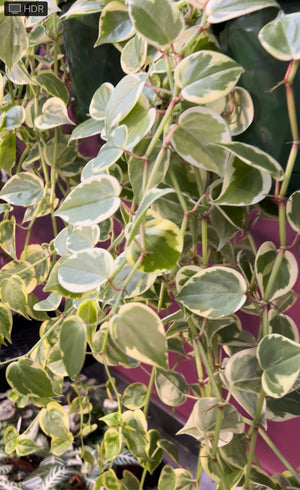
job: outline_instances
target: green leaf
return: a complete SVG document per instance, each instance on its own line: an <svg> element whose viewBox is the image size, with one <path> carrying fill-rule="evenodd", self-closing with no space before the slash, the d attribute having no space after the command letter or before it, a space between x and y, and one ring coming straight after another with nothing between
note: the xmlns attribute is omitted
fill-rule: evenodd
<svg viewBox="0 0 300 490"><path fill-rule="evenodd" d="M300 368L300 345L297 343L287 338L277 334L269 334L262 339L259 344L257 350L257 356L260 364L263 370L262 385L267 395L275 398L279 398L287 394L293 386L298 376Z"/></svg>
<svg viewBox="0 0 300 490"><path fill-rule="evenodd" d="M9 384L20 393L24 395L28 395L40 398L46 398L58 395L54 391L51 381L45 370L40 367L41 366L28 358L22 358L15 362L11 363L8 367L6 373L6 377Z"/></svg>
<svg viewBox="0 0 300 490"><path fill-rule="evenodd" d="M148 307L139 303L134 302L123 305L120 309L119 313L111 318L109 325L109 329L113 340L120 349L129 356L141 362L160 367L164 369L168 369L167 350L167 346L166 337L163 325L157 314Z"/></svg>
<svg viewBox="0 0 300 490"><path fill-rule="evenodd" d="M50 294L46 299L42 300L34 305L33 308L36 311L53 311L57 310L61 302L62 298L62 296L56 293L50 293Z"/></svg>
<svg viewBox="0 0 300 490"><path fill-rule="evenodd" d="M95 120L94 118L90 118L85 121L77 126L75 128L72 132L69 140L70 142L74 140L87 138L96 134L100 134L104 127L104 123L101 121Z"/></svg>
<svg viewBox="0 0 300 490"><path fill-rule="evenodd" d="M116 43L127 40L134 34L135 30L129 17L127 7L122 3L118 1L112 1L106 5L101 14L99 24L99 33L98 38L94 46L98 46L102 44L109 43Z"/></svg>
<svg viewBox="0 0 300 490"><path fill-rule="evenodd" d="M174 469L170 466L167 465L163 467L163 468L160 475L158 485L158 490L176 490L177 477Z"/></svg>
<svg viewBox="0 0 300 490"><path fill-rule="evenodd" d="M295 390L290 392L286 395L280 398L275 398L267 397L267 417L273 421L279 421L279 422L292 419L292 418L299 417L300 407L300 395L299 390Z"/></svg>
<svg viewBox="0 0 300 490"><path fill-rule="evenodd" d="M268 174L250 166L237 158L228 160L226 166L221 193L217 198L213 200L214 204L238 206L243 206L255 204L263 200L270 191L272 183L271 176Z"/></svg>
<svg viewBox="0 0 300 490"><path fill-rule="evenodd" d="M11 341L11 333L13 321L11 311L7 306L2 303L0 303L0 336L4 337L5 338L9 341Z"/></svg>
<svg viewBox="0 0 300 490"><path fill-rule="evenodd" d="M112 272L113 268L113 259L111 255L106 249L95 248L94 249L84 250L67 258L58 268L58 282L66 289L74 293L80 293L92 290L98 287L106 281Z"/></svg>
<svg viewBox="0 0 300 490"><path fill-rule="evenodd" d="M295 191L290 197L287 202L286 209L287 216L290 226L298 233L300 233L300 217L299 213L300 205L300 191Z"/></svg>
<svg viewBox="0 0 300 490"><path fill-rule="evenodd" d="M102 146L98 154L94 159L91 165L92 173L97 174L104 171L109 169L123 154L123 147L125 147L128 135L127 127L123 124L111 130L108 137L108 141Z"/></svg>
<svg viewBox="0 0 300 490"><path fill-rule="evenodd" d="M100 12L101 11L103 7L103 3L101 1L97 0L76 0L75 2L71 4L70 8L61 16L62 21L63 20L83 15L88 15L94 13Z"/></svg>
<svg viewBox="0 0 300 490"><path fill-rule="evenodd" d="M109 428L109 429L105 431L104 436L103 443L106 461L110 461L113 460L120 454L122 446L122 437L120 433L120 432L113 428Z"/></svg>
<svg viewBox="0 0 300 490"><path fill-rule="evenodd" d="M298 271L298 267L297 262L293 254L287 250L285 250L283 255L281 250L277 251L275 245L271 242L268 241L263 243L257 252L255 264L255 270L258 284L260 288L263 298L267 301L273 300L285 294L292 289L297 279ZM275 282L270 289L268 286L272 271L276 260L280 260ZM278 258L278 254L283 256Z"/></svg>
<svg viewBox="0 0 300 490"><path fill-rule="evenodd" d="M223 149L214 147L210 144L219 143L229 143L231 139L229 130L223 118L206 107L195 107L187 110L180 115L177 125L173 129L173 133L171 138L171 142L177 152L186 161L197 167L212 171L222 176L224 175L226 159L226 153Z"/></svg>
<svg viewBox="0 0 300 490"><path fill-rule="evenodd" d="M121 481L123 486L122 485L122 490L139 490L139 483L140 483L136 476L135 477L132 473L125 469L122 475L123 477Z"/></svg>
<svg viewBox="0 0 300 490"><path fill-rule="evenodd" d="M95 487L94 485L94 490L100 490L104 489L109 490L121 490L121 484L115 473L113 469L109 469L109 470L103 472L96 480Z"/></svg>
<svg viewBox="0 0 300 490"><path fill-rule="evenodd" d="M20 257L21 261L27 262L27 264L32 264L33 269L35 278L37 283L39 284L44 282L48 276L50 263L49 254L47 250L40 245L36 244L32 244L27 247L27 249L22 252Z"/></svg>
<svg viewBox="0 0 300 490"><path fill-rule="evenodd" d="M167 188L161 189L153 188L146 192L143 197L141 201L137 211L133 222L130 226L129 234L127 240L127 245L128 247L135 236L141 223L145 217L147 211L152 204L157 200L163 196L171 192L174 192L173 189Z"/></svg>
<svg viewBox="0 0 300 490"><path fill-rule="evenodd" d="M157 443L157 445L165 451L179 466L178 448L176 444L166 439L160 439Z"/></svg>
<svg viewBox="0 0 300 490"><path fill-rule="evenodd" d="M218 408L218 402L216 398L210 397L205 397L196 402L188 419L184 427L177 432L177 434L186 434L190 435L198 440L204 440L208 437L213 437L215 431ZM222 437L226 437L225 433L242 433L244 430L244 424L241 416L234 407L228 404L223 407L223 417L221 427L219 443L222 445Z"/></svg>
<svg viewBox="0 0 300 490"><path fill-rule="evenodd" d="M106 133L108 133L111 128L115 126L126 117L133 108L138 100L144 87L145 81L135 74L131 74L124 77L115 87L110 97L106 106L105 117L106 117L105 124Z"/></svg>
<svg viewBox="0 0 300 490"><path fill-rule="evenodd" d="M7 220L3 220L0 224L0 245L3 250L14 259L16 259L15 242L15 232L16 224L15 219L13 216L11 219Z"/></svg>
<svg viewBox="0 0 300 490"><path fill-rule="evenodd" d="M51 440L50 452L54 454L55 455L59 456L65 453L72 445L73 441L73 437L71 432L66 432L60 437L56 437Z"/></svg>
<svg viewBox="0 0 300 490"><path fill-rule="evenodd" d="M186 396L188 393L188 389L186 381L183 375L174 371L168 370L157 369L155 377L155 384L158 396L165 404L174 407L178 406L182 404L186 401Z"/></svg>
<svg viewBox="0 0 300 490"><path fill-rule="evenodd" d="M8 454L14 453L12 452L15 451L17 444L17 439L19 435L19 434L16 428L12 426L8 426L5 430L4 432L5 452Z"/></svg>
<svg viewBox="0 0 300 490"><path fill-rule="evenodd" d="M98 121L101 121L105 119L105 112L106 106L113 91L115 87L111 83L105 82L97 89L92 98L90 104L89 108L89 112L92 118Z"/></svg>
<svg viewBox="0 0 300 490"><path fill-rule="evenodd" d="M208 22L213 23L219 23L231 19L268 7L278 7L278 3L273 0L243 0L243 3L239 0L210 0L207 5L205 11L208 16Z"/></svg>
<svg viewBox="0 0 300 490"><path fill-rule="evenodd" d="M123 144L125 148L130 151L148 134L154 123L156 119L156 112L155 107L149 108L149 104L147 98L142 93L139 99L133 108L127 116L120 122L127 127L128 133L126 144Z"/></svg>
<svg viewBox="0 0 300 490"><path fill-rule="evenodd" d="M251 96L247 90L241 87L235 87L231 93L227 96L226 100L226 104L222 114L228 125L232 136L238 135L242 133L249 127L253 120L254 116L254 108Z"/></svg>
<svg viewBox="0 0 300 490"><path fill-rule="evenodd" d="M129 449L133 455L139 458L147 459L147 450L149 446L149 442L147 436L147 422L144 413L138 409L133 411L131 410L125 411L122 415L124 424L122 430L122 432Z"/></svg>
<svg viewBox="0 0 300 490"><path fill-rule="evenodd" d="M207 269L202 270L189 279L182 288L177 296L177 300L190 310L198 315L208 318L220 318L231 314L240 309L244 304L246 299L247 285L242 275L229 267L214 266Z"/></svg>
<svg viewBox="0 0 300 490"><path fill-rule="evenodd" d="M121 57L121 65L122 69L126 74L130 74L138 72L141 67L145 64L147 56L147 43L145 39L138 33L128 41L122 50Z"/></svg>
<svg viewBox="0 0 300 490"><path fill-rule="evenodd" d="M69 98L69 93L65 85L57 75L50 71L43 70L42 72L38 73L35 79L37 82L46 92L54 97L60 98L67 105Z"/></svg>
<svg viewBox="0 0 300 490"><path fill-rule="evenodd" d="M179 228L171 221L158 218L148 220L145 225L143 231L144 236L143 241L140 235L135 235L135 241L130 244L126 249L126 257L131 267L135 264L141 254L141 248L146 254L137 270L143 272L149 273L154 272L163 272L169 270L176 265L182 251L183 245L183 238Z"/></svg>
<svg viewBox="0 0 300 490"><path fill-rule="evenodd" d="M248 391L255 393L259 393L261 388L261 376L262 374L261 369L257 361L255 349L244 349L231 356L226 363L225 370L225 375L228 382L229 382L230 388L235 388L239 390Z"/></svg>
<svg viewBox="0 0 300 490"><path fill-rule="evenodd" d="M41 200L44 195L43 181L38 177L34 174L29 172L23 172L12 176L5 184L1 190L0 194L0 198L9 203L19 206L28 206L33 204Z"/></svg>
<svg viewBox="0 0 300 490"><path fill-rule="evenodd" d="M103 221L114 214L120 205L119 195L121 191L120 185L114 177L106 175L99 175L83 182L74 188L68 195L63 203L55 214L73 225L91 225Z"/></svg>
<svg viewBox="0 0 300 490"><path fill-rule="evenodd" d="M77 226L69 225L65 228L58 234L54 240L54 247L57 252L61 255L67 254L74 253L92 248L96 245L99 240L100 235L100 231L98 226L95 224L88 226Z"/></svg>
<svg viewBox="0 0 300 490"><path fill-rule="evenodd" d="M39 414L39 423L41 428L46 435L53 437L61 437L65 432L69 430L69 418L67 413L63 407L56 401L52 401L48 403L46 408L42 408Z"/></svg>
<svg viewBox="0 0 300 490"><path fill-rule="evenodd" d="M16 159L16 136L14 132L5 135L5 137L0 139L0 162L1 167L6 173L11 174L11 170L15 163Z"/></svg>
<svg viewBox="0 0 300 490"><path fill-rule="evenodd" d="M6 17L1 12L0 21L0 60L1 58L10 70L13 65L25 55L28 47L27 33L26 32L23 18L19 17L11 16Z"/></svg>
<svg viewBox="0 0 300 490"><path fill-rule="evenodd" d="M68 114L66 105L61 98L57 97L52 97L43 104L42 110L42 114L35 119L34 123L37 128L42 131L60 126L66 124L74 124L69 117Z"/></svg>
<svg viewBox="0 0 300 490"><path fill-rule="evenodd" d="M295 323L292 318L287 315L280 313L274 309L269 310L269 324L271 328L271 332L269 333L274 333L279 334L292 340L299 343L299 335L297 327Z"/></svg>
<svg viewBox="0 0 300 490"><path fill-rule="evenodd" d="M284 175L283 170L281 166L273 157L269 155L265 152L258 148L241 142L229 142L231 143L219 144L216 145L228 150L242 161L251 166L261 171L269 174L276 180L282 180Z"/></svg>
<svg viewBox="0 0 300 490"><path fill-rule="evenodd" d="M9 131L19 128L21 126L25 119L25 109L21 106L12 106L14 107L10 107L7 111L2 113L0 117L0 127Z"/></svg>
<svg viewBox="0 0 300 490"><path fill-rule="evenodd" d="M27 292L25 284L21 277L14 275L10 277L1 281L0 286L0 290L1 298L4 304L13 310L19 313L25 317L27 317L27 307L26 309L27 301Z"/></svg>
<svg viewBox="0 0 300 490"><path fill-rule="evenodd" d="M34 442L29 436L25 434L22 434L17 437L17 445L16 450L18 455L20 456L24 456L36 451L37 450L42 448Z"/></svg>
<svg viewBox="0 0 300 490"><path fill-rule="evenodd" d="M146 401L147 393L147 387L142 383L133 383L128 385L124 391L122 397L122 404L127 408L131 410L139 409L143 407Z"/></svg>
<svg viewBox="0 0 300 490"><path fill-rule="evenodd" d="M85 358L86 348L86 338L87 334L86 330L86 326L84 322L79 316L71 315L64 320L60 328L60 346L63 356L63 360L67 373L71 378L79 374L83 366Z"/></svg>
<svg viewBox="0 0 300 490"><path fill-rule="evenodd" d="M128 5L130 17L136 30L143 36L153 45L161 49L168 47L180 35L184 28L184 19L179 9L174 3L169 0L129 0Z"/></svg>
<svg viewBox="0 0 300 490"><path fill-rule="evenodd" d="M275 58L283 61L287 61L300 59L300 12L296 12L287 15L281 10L276 19L264 26L260 31L258 37L260 42L265 49Z"/></svg>
<svg viewBox="0 0 300 490"><path fill-rule="evenodd" d="M196 52L185 58L177 65L174 74L175 83L181 90L182 96L187 100L196 104L206 104L216 100L230 93L236 84L240 76L244 71L242 67L229 57L221 53L214 51L204 50Z"/></svg>

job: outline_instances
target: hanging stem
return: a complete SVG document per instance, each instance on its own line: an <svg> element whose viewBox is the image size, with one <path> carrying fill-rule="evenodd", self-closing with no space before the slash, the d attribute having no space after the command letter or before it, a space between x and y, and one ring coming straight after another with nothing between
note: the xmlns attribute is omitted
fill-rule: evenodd
<svg viewBox="0 0 300 490"><path fill-rule="evenodd" d="M144 412L146 418L148 414L149 407L152 391L154 381L156 372L156 370L155 365L152 369L150 378L147 391L144 408Z"/></svg>
<svg viewBox="0 0 300 490"><path fill-rule="evenodd" d="M208 264L208 239L207 230L208 232L207 225L207 220L206 216L202 215L201 217L201 221L202 241L202 264L205 266L209 265Z"/></svg>

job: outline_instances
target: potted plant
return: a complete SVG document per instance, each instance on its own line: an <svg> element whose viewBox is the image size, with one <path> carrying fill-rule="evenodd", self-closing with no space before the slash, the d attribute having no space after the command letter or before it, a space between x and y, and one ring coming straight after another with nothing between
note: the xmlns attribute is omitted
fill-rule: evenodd
<svg viewBox="0 0 300 490"><path fill-rule="evenodd" d="M113 43L121 51L121 65L125 75L115 87L109 82L102 83L91 99L88 119L71 130L65 88L68 72L60 51L61 23L54 4L49 16L32 24L16 17L0 19L1 33L18 32L19 43L0 53L5 64L1 147L11 158L3 159L8 177L1 190L3 217L0 242L9 259L2 269L0 280L2 341L11 339L11 310L42 321L39 341L24 355L10 361L5 374L15 400L21 407L25 400L41 408L37 421L51 441L50 451L59 456L74 443L65 409L59 403L65 376L77 381L87 354L103 366L107 375L106 389L116 408L104 418L110 436L99 444L98 465L101 471L93 488L143 490L147 473L152 473L162 460L164 451L174 463L163 465L157 489L198 489L203 469L221 490L236 488L300 488L300 477L296 465L292 465L267 430L270 419L279 424L299 416L298 374L300 365L300 351L297 327L287 312L297 299L294 289L298 276L297 260L292 248L299 238L299 191L286 196L298 150L298 133L293 82L298 66L300 37L299 13L279 14L258 33L261 44L273 57L288 62L285 84L292 145L287 162L279 162L259 148L239 141L239 137L251 124L254 110L248 91L237 85L244 68L221 51L214 26L257 10L278 5L274 0L246 0L242 2L211 0L174 3L170 0L131 0L126 4L115 0L102 5L97 44ZM149 425L149 402L154 391L163 404L178 410L188 399L194 403L178 436L188 435L200 444L196 475L180 465L174 444ZM143 469L139 480L129 472L120 477L112 465L125 446ZM150 375L146 384L136 380L121 391L114 376L121 366L129 373L139 365ZM49 214L54 232L45 244L30 243L30 233L45 213ZM77 142L97 133L105 142L95 157L88 160L78 155ZM269 235L258 248L252 231L267 215L279 232L279 247ZM26 238L22 252L15 252L15 206L25 207ZM286 471L267 471L263 457L257 457L260 438L265 441ZM4 433L6 452L18 452L25 435L9 425ZM26 146L16 166L9 150L16 138ZM36 46L43 44L51 72L44 75L45 62ZM196 375L189 380L180 366L189 361ZM76 15L84 14L88 2L76 0ZM47 296L41 300L32 294L38 284ZM26 440L34 451L35 440ZM45 427L44 419L54 421Z"/></svg>

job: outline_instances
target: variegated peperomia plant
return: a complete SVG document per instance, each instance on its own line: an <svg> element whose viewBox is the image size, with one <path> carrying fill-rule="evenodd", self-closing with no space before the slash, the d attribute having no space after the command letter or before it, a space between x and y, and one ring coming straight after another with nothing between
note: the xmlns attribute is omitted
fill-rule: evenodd
<svg viewBox="0 0 300 490"><path fill-rule="evenodd" d="M157 490L198 489L203 469L217 483L220 490L262 488L300 488L300 475L273 443L266 431L268 419L284 420L300 415L294 407L299 404L298 377L300 362L298 328L286 312L296 299L293 289L298 277L297 261L285 236L288 224L294 231L295 244L300 232L300 190L288 197L287 192L298 150L299 139L293 85L300 58L300 13L286 15L282 12L259 32L259 42L274 58L289 62L284 80L292 141L288 162L278 162L261 149L239 141L239 136L251 125L254 110L250 94L237 84L244 69L220 50L215 25L267 7L280 7L274 0L127 0L79 0L61 17L55 0L50 0L48 18L6 17L0 13L0 57L5 65L1 77L1 102L0 163L4 180L0 194L2 217L0 239L5 263L0 274L0 342L10 341L13 312L42 321L40 341L26 354L9 362L6 377L12 388L11 396L20 406L28 400L41 408L36 421L51 440L51 452L61 456L73 443L66 411L59 403L64 377L69 376L76 385L88 348L96 360L104 365L108 378L107 389L117 408L104 419L109 428L96 454L101 472L94 489L143 490L145 476L160 464L165 450L175 463L163 466ZM120 51L124 77L115 87L106 81L96 91L91 101L87 120L70 131L68 72L63 54L61 34L63 20L101 11L97 44L113 43ZM197 475L180 466L174 445L148 426L149 402L154 389L165 405L175 408L190 398L196 402L180 434L187 434L200 442ZM269 237L257 250L250 225L263 217L266 202L273 202L280 239L279 250ZM110 368L116 366L135 367L142 363L149 374L149 384L133 383L120 394ZM285 474L269 475L260 467L255 450L258 433L287 468ZM27 434L8 427L6 434L6 450L22 455L38 450L35 442ZM119 480L112 465L125 446L143 467L141 481L127 471ZM50 214L53 230L49 243L30 243L34 223L42 223L45 215ZM78 150L78 141L99 134L104 142L94 159L84 158ZM84 397L78 408L82 424L78 434L82 442L82 459L90 465L92 456L84 447L84 436L91 431ZM190 382L180 371L181 362L189 359L195 366L198 378ZM255 316L258 328L256 337L247 330L247 321L239 313ZM23 250L17 253L16 240L23 229L26 233ZM14 215L20 205L26 210L21 224ZM33 292L40 285L47 296L39 300Z"/></svg>

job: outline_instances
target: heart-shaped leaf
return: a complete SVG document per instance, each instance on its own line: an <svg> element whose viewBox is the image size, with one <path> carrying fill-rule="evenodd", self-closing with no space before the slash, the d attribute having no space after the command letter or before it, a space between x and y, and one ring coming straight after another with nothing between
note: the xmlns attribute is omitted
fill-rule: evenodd
<svg viewBox="0 0 300 490"><path fill-rule="evenodd" d="M98 287L106 281L112 272L113 268L113 259L109 252L105 249L93 248L95 249L84 250L67 258L58 269L58 282L67 290L76 293L80 293L92 290Z"/></svg>
<svg viewBox="0 0 300 490"><path fill-rule="evenodd" d="M275 398L279 398L287 394L293 386L298 376L300 368L300 348L299 344L278 334L269 334L262 339L258 346L257 355L259 362L263 370L262 385L267 395Z"/></svg>
<svg viewBox="0 0 300 490"><path fill-rule="evenodd" d="M115 43L127 40L134 34L135 30L131 20L128 14L128 8L122 3L118 1L112 1L106 5L102 11L99 22L99 35L95 45L96 46L107 43Z"/></svg>
<svg viewBox="0 0 300 490"><path fill-rule="evenodd" d="M52 97L43 104L42 110L42 114L35 119L34 123L37 128L42 131L66 124L74 124L69 117L68 114L66 105L62 99L57 97Z"/></svg>
<svg viewBox="0 0 300 490"><path fill-rule="evenodd" d="M298 269L297 261L292 253L287 250L286 249L283 255L281 251L277 251L275 246L272 242L268 241L261 245L257 253L255 264L255 270L258 284L262 294L263 299L269 301L282 296L292 289L297 279ZM281 260L274 283L269 291L268 285L273 268L278 255L278 254L282 254Z"/></svg>
<svg viewBox="0 0 300 490"><path fill-rule="evenodd" d="M293 59L300 59L300 12L295 12L287 15L281 10L276 19L264 26L260 31L258 37L263 47L274 57L283 61L289 61Z"/></svg>
<svg viewBox="0 0 300 490"><path fill-rule="evenodd" d="M0 194L0 198L11 204L22 206L28 206L33 204L41 200L44 194L43 181L38 177L34 174L29 172L25 172L14 175L10 178L6 183L1 190Z"/></svg>
<svg viewBox="0 0 300 490"><path fill-rule="evenodd" d="M240 76L244 71L242 67L229 57L216 51L203 50L198 51L183 59L176 67L174 74L175 82L181 89L182 96L187 100L196 104L206 104L218 99L230 93L236 84Z"/></svg>
<svg viewBox="0 0 300 490"><path fill-rule="evenodd" d="M225 143L230 142L231 138L229 130L223 118L206 107L196 107L187 110L181 114L177 124L173 131L171 142L175 149L183 159L197 167L212 171L222 176L224 173L226 158L226 151L211 145L215 143Z"/></svg>
<svg viewBox="0 0 300 490"><path fill-rule="evenodd" d="M6 378L10 385L20 393L24 395L28 395L41 398L46 398L58 395L54 391L51 381L45 370L37 363L28 358L22 358L15 362L11 363L8 367L6 373Z"/></svg>
<svg viewBox="0 0 300 490"><path fill-rule="evenodd" d="M156 313L146 306L139 303L133 302L123 305L120 309L117 315L113 316L110 321L109 326L110 333L113 340L120 349L129 356L141 362L160 367L164 369L168 369L167 351L167 345L165 331L162 322Z"/></svg>
<svg viewBox="0 0 300 490"><path fill-rule="evenodd" d="M188 389L186 381L183 375L174 371L168 370L156 369L155 384L158 395L161 400L166 404L173 407L180 405L186 401L186 396L188 393Z"/></svg>
<svg viewBox="0 0 300 490"><path fill-rule="evenodd" d="M93 119L95 118L90 118L85 121L77 126L76 127L73 131L69 140L70 142L74 140L88 138L86 137L92 136L96 134L100 134L104 127L104 123L101 121Z"/></svg>
<svg viewBox="0 0 300 490"><path fill-rule="evenodd" d="M115 87L109 82L105 82L97 89L92 98L89 108L89 112L92 118L98 121L102 121L105 117L105 109L111 95Z"/></svg>
<svg viewBox="0 0 300 490"><path fill-rule="evenodd" d="M28 44L27 35L23 19L17 16L4 16L2 13L0 20L0 60L1 58L10 70L13 65L25 55L28 48Z"/></svg>
<svg viewBox="0 0 300 490"><path fill-rule="evenodd" d="M190 310L198 315L208 318L221 318L233 313L242 307L245 302L246 298L247 285L242 275L236 271L227 267L216 266L202 270L191 277L184 285L177 296L177 300Z"/></svg>
<svg viewBox="0 0 300 490"><path fill-rule="evenodd" d="M129 0L128 5L130 17L137 31L147 39L150 43L159 48L163 49L170 45L180 34L183 30L184 26L184 19L178 7L171 0Z"/></svg>
<svg viewBox="0 0 300 490"><path fill-rule="evenodd" d="M120 205L119 195L121 191L120 185L114 177L106 175L100 174L81 183L70 192L65 200L56 213L56 214L69 223L75 225L83 225L85 226L98 223L113 215Z"/></svg>
<svg viewBox="0 0 300 490"><path fill-rule="evenodd" d="M134 37L130 39L124 47L121 54L121 66L123 71L128 74L132 73L136 73L145 63L147 55L147 43L145 39L141 35L137 33Z"/></svg>
<svg viewBox="0 0 300 490"><path fill-rule="evenodd" d="M226 104L223 111L222 115L225 119L229 127L231 135L234 136L238 135L242 133L249 127L253 120L254 116L254 108L251 96L247 90L241 87L235 87L233 91L227 96L226 100Z"/></svg>

